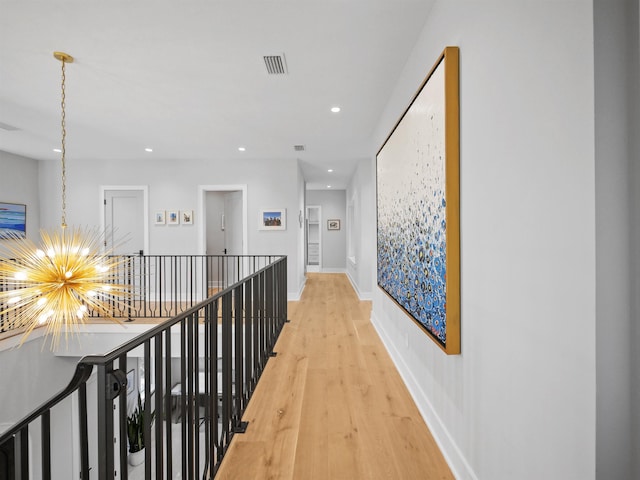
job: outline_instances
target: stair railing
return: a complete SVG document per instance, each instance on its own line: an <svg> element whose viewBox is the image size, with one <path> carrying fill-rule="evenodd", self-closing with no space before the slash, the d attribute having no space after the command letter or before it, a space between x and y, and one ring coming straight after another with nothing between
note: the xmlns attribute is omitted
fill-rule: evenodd
<svg viewBox="0 0 640 480"><path fill-rule="evenodd" d="M34 471L40 472L43 479L59 478L55 472L66 471L64 478L78 478L71 475L77 471L81 479L127 479L134 470L136 478L171 479L179 473L186 479L213 478L233 437L248 427L242 416L268 360L287 317L287 257L270 257L269 263L190 308L103 355L90 355L82 358L69 385L0 436L0 446L13 441L15 478L27 480ZM128 466L127 421L140 395L144 413L143 435L146 441L143 464L136 466ZM77 424L73 442L56 432L51 426L67 419L63 410L62 419L55 418L59 404L73 398L72 423ZM60 455L60 451L67 453L69 458Z"/></svg>

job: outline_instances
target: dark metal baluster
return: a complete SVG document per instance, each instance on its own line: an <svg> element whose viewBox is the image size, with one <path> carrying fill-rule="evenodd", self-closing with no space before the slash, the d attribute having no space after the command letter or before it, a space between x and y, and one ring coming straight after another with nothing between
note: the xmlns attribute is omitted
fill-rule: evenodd
<svg viewBox="0 0 640 480"><path fill-rule="evenodd" d="M253 327L252 315L253 295L253 283L252 279L248 279L245 284L244 324L245 345L244 350L244 364L245 368L243 385L245 386L246 392L244 397L243 408L246 408L253 389L252 374L253 360L252 349Z"/></svg>
<svg viewBox="0 0 640 480"><path fill-rule="evenodd" d="M226 256L221 258L220 266L219 271L219 276L218 278L222 279L221 285L221 289L225 289L228 285L227 284L226 278L227 270L227 260Z"/></svg>
<svg viewBox="0 0 640 480"><path fill-rule="evenodd" d="M170 327L164 331L165 347L165 388L167 393L165 400L165 409L166 413L165 424L166 433L165 437L166 457L166 479L173 479L173 473L172 458L173 454L172 439L172 419L173 411L172 380L172 372L171 368L172 364L171 347L171 329Z"/></svg>
<svg viewBox="0 0 640 480"><path fill-rule="evenodd" d="M82 479L88 479L90 466L89 465L88 442L87 408L86 382L82 382L79 387L78 391L79 409L79 430L80 440L81 476Z"/></svg>
<svg viewBox="0 0 640 480"><path fill-rule="evenodd" d="M254 354L253 359L253 368L252 387L254 389L261 371L260 364L260 355L259 340L260 336L259 321L260 282L259 276L256 276L251 279L252 285L253 298L252 307L252 320L251 318L253 334L253 350Z"/></svg>
<svg viewBox="0 0 640 480"><path fill-rule="evenodd" d="M204 397L205 401L204 410L204 463L205 473L211 464L211 443L210 439L212 414L211 414L213 399L211 387L212 356L211 345L211 304L207 304L203 309L204 319L204 350L203 354L204 358Z"/></svg>
<svg viewBox="0 0 640 480"><path fill-rule="evenodd" d="M273 352L274 344L274 329L273 306L273 271L272 269L267 273L266 292L266 303L267 335L267 349L270 354L274 353Z"/></svg>
<svg viewBox="0 0 640 480"><path fill-rule="evenodd" d="M157 256L156 263L156 282L158 295L156 299L157 306L158 316L162 316L163 312L162 307L164 300L164 292L163 288L165 283L164 274L164 257Z"/></svg>
<svg viewBox="0 0 640 480"><path fill-rule="evenodd" d="M181 420L181 456L182 478L187 480L187 462L188 458L186 449L187 445L187 420L186 399L187 383L186 344L187 340L186 331L186 320L184 319L180 322L181 330L180 338L181 352L181 394L180 398Z"/></svg>
<svg viewBox="0 0 640 480"><path fill-rule="evenodd" d="M197 477L200 477L199 466L200 438L199 434L200 418L201 397L200 394L201 389L200 380L200 373L199 334L198 313L194 313L192 316L192 321L194 333L193 338L193 355L194 395L193 399L194 409L194 420L193 424L194 438L194 449L193 464L195 473Z"/></svg>
<svg viewBox="0 0 640 480"><path fill-rule="evenodd" d="M216 454L216 464L220 461L223 452L222 445L220 438L221 433L219 427L221 416L219 405L221 398L222 385L218 382L221 365L218 360L220 353L218 349L219 325L218 321L219 315L219 309L221 306L221 300L217 297L212 304L213 312L211 333L212 337L211 341L213 352L211 360L213 366L215 364L215 371L212 371L212 390L215 400L212 400L213 406L212 423L213 421L213 437L215 442Z"/></svg>
<svg viewBox="0 0 640 480"><path fill-rule="evenodd" d="M29 480L29 467L30 463L29 458L29 445L28 438L29 434L28 425L20 429L16 434L14 443L15 453L15 478L21 480Z"/></svg>
<svg viewBox="0 0 640 480"><path fill-rule="evenodd" d="M163 380L162 359L163 355L162 348L162 333L159 333L154 336L154 348L155 392L155 440L156 451L155 454L155 465L156 479L165 478L163 474L163 435L164 425L163 420L165 416L163 399L165 398L163 391ZM169 410L166 411L170 414Z"/></svg>
<svg viewBox="0 0 640 480"><path fill-rule="evenodd" d="M168 303L170 304L168 315L170 316L177 314L177 306L181 299L179 292L178 286L179 280L179 258L173 255L171 265L172 263L172 297L173 301Z"/></svg>
<svg viewBox="0 0 640 480"><path fill-rule="evenodd" d="M97 373L97 390L98 442L98 478L101 480L107 480L113 478L114 466L114 459L113 436L114 432L113 423L113 412L112 401L108 399L108 387L110 387L107 377L107 371L111 371L113 367L113 362L108 362L98 366Z"/></svg>
<svg viewBox="0 0 640 480"><path fill-rule="evenodd" d="M150 340L146 340L144 343L144 368L145 390L144 417L144 424L145 456L145 480L151 480L152 476L152 459L151 436L152 429L151 428L152 403L151 392L151 347Z"/></svg>
<svg viewBox="0 0 640 480"><path fill-rule="evenodd" d="M134 290L132 286L133 284L132 280L133 276L132 269L133 258L129 256L127 263L127 279L128 291L131 293L127 297L127 317L130 322L132 319L132 310L131 301Z"/></svg>
<svg viewBox="0 0 640 480"><path fill-rule="evenodd" d="M127 454L128 450L127 445L128 441L127 428L127 393L128 385L120 394L118 398L119 410L119 416L118 420L119 428L120 441L119 456L120 460L119 464L120 472L120 477L124 480L128 480L128 469ZM126 353L119 357L118 361L119 369L127 373L127 357Z"/></svg>
<svg viewBox="0 0 640 480"><path fill-rule="evenodd" d="M230 291L222 296L222 437L223 435L222 447L225 451L230 439L230 425L232 397L232 314L232 294Z"/></svg>
<svg viewBox="0 0 640 480"><path fill-rule="evenodd" d="M243 382L242 378L244 373L243 364L243 307L244 293L243 284L241 284L234 289L235 311L235 327L234 331L235 347L235 364L234 394L235 405L234 432L239 433L243 433L246 429L246 423L242 423L243 401Z"/></svg>
<svg viewBox="0 0 640 480"><path fill-rule="evenodd" d="M287 274L287 267L288 269L287 260L285 256L280 264L281 273L280 280L279 284L281 289L281 298L283 309L283 313L282 317L284 321L288 321L288 297Z"/></svg>
<svg viewBox="0 0 640 480"><path fill-rule="evenodd" d="M51 447L50 424L50 410L46 410L42 415L41 420L41 432L42 438L41 442L42 462L42 480L51 480Z"/></svg>
<svg viewBox="0 0 640 480"><path fill-rule="evenodd" d="M260 326L260 338L261 372L263 371L266 365L268 351L268 338L267 321L265 307L266 281L266 273L264 270L260 275L260 310L259 318Z"/></svg>
<svg viewBox="0 0 640 480"><path fill-rule="evenodd" d="M186 318L187 336L187 345L186 359L187 371L186 384L182 385L186 392L186 397L187 407L186 418L182 421L186 424L187 432L187 446L187 455L183 460L187 466L188 478L194 478L192 468L193 440L193 434L192 430L193 424L193 364L193 326L189 317Z"/></svg>

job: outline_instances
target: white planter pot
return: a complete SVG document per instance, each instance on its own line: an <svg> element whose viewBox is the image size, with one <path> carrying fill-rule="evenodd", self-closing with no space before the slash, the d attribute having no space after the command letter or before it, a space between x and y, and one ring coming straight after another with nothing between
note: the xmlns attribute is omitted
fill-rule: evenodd
<svg viewBox="0 0 640 480"><path fill-rule="evenodd" d="M133 466L137 466L143 463L145 459L145 451L143 448L142 450L135 452L129 454L128 459L129 465Z"/></svg>

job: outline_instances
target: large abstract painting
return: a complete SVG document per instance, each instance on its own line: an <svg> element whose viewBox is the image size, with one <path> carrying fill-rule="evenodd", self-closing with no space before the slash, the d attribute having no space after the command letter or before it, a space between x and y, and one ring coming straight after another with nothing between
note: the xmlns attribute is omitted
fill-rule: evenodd
<svg viewBox="0 0 640 480"><path fill-rule="evenodd" d="M447 354L460 354L460 265L459 212L459 52L457 47L447 47L438 59L410 104L377 154L377 283Z"/></svg>

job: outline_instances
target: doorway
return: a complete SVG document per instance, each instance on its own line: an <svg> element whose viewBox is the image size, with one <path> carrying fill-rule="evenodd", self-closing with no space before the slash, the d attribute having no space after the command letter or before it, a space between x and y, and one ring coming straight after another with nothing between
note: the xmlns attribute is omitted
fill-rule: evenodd
<svg viewBox="0 0 640 480"><path fill-rule="evenodd" d="M101 226L104 233L104 249L115 255L140 255L148 252L149 241L148 218L148 186L101 186L100 190L101 202L103 206L101 210Z"/></svg>
<svg viewBox="0 0 640 480"><path fill-rule="evenodd" d="M198 253L202 255L247 255L247 190L246 185L211 185L199 187L200 216L197 222L200 229ZM239 279L244 272L238 271L238 263L221 260L221 262L213 262L210 266L208 274L209 288L220 288L225 286L235 279Z"/></svg>
<svg viewBox="0 0 640 480"><path fill-rule="evenodd" d="M209 191L206 195L205 203L206 239L205 251L207 255L242 255L243 251L242 198L242 191Z"/></svg>
<svg viewBox="0 0 640 480"><path fill-rule="evenodd" d="M306 249L307 254L306 263L306 268L308 272L317 272L321 271L322 265L322 249L321 220L322 218L320 206L307 206L306 211L306 238L307 242Z"/></svg>

